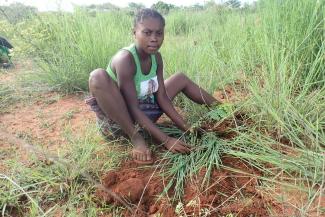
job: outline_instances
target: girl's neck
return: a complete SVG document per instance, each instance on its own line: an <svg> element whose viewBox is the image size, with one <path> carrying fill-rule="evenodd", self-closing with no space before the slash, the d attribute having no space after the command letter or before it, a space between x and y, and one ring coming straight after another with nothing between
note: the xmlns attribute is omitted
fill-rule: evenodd
<svg viewBox="0 0 325 217"><path fill-rule="evenodd" d="M135 46L135 47L140 60L144 61L148 59L150 56L150 54L145 53L141 48L140 49L136 43Z"/></svg>

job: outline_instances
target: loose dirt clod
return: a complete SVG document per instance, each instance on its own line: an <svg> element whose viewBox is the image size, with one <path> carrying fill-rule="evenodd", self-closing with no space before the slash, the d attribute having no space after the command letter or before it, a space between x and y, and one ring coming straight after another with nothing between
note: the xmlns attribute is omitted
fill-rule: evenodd
<svg viewBox="0 0 325 217"><path fill-rule="evenodd" d="M145 186L142 179L137 178L131 178L127 180L120 183L116 186L115 191L117 194L133 203L139 201Z"/></svg>
<svg viewBox="0 0 325 217"><path fill-rule="evenodd" d="M210 183L202 187L203 178L207 171L203 168L194 179L185 184L181 207L181 213L191 216L198 216L204 212L209 213L207 216L225 216L230 213L240 216L268 216L268 208L272 206L276 207L276 203L262 197L258 190L258 181L257 176L261 175L260 172L241 161L230 157L223 157L222 160L225 166L235 168L247 174L251 174L253 176L240 174L224 169L212 169L210 176ZM112 171L102 176L102 182L104 186L109 188L119 196L127 199L135 205L139 205L137 209L143 211L139 214L138 212L135 216L156 216L160 214L165 217L173 217L178 215L176 212L176 205L164 198L157 202L158 195L161 194L165 186L168 181L162 179L155 171L155 166L144 168L138 167L131 161L125 161L117 171ZM98 198L109 203L120 204L104 192L97 190L96 194ZM134 216L134 213L130 213L129 211L125 211L124 216ZM168 194L171 198L173 194L172 190Z"/></svg>

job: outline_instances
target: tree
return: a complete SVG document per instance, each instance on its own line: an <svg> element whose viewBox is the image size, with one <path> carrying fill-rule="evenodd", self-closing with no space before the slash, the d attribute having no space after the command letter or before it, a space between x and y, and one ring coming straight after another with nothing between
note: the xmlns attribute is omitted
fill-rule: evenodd
<svg viewBox="0 0 325 217"><path fill-rule="evenodd" d="M132 10L136 11L141 9L145 8L145 5L141 3L130 2L129 4L128 2L128 7Z"/></svg>
<svg viewBox="0 0 325 217"><path fill-rule="evenodd" d="M113 4L106 2L108 3L98 4L92 4L88 6L75 6L75 8L87 9L85 10L92 12L100 11L104 11L119 10L119 7Z"/></svg>
<svg viewBox="0 0 325 217"><path fill-rule="evenodd" d="M168 4L162 1L158 1L158 2L152 5L151 8L156 10L163 14L168 14L170 10L176 8L176 6L172 4Z"/></svg>
<svg viewBox="0 0 325 217"><path fill-rule="evenodd" d="M11 23L17 23L21 21L29 18L34 15L38 12L37 8L29 6L27 6L21 3L14 3L7 6L0 6L0 19L6 19Z"/></svg>

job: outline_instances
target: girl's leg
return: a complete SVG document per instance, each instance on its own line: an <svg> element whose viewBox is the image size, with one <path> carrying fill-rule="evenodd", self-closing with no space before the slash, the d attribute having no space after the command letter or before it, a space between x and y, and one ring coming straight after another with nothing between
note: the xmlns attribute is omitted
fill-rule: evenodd
<svg viewBox="0 0 325 217"><path fill-rule="evenodd" d="M181 92L183 92L188 98L197 103L200 104L210 105L217 102L217 100L203 89L201 88L186 76L185 74L181 73L176 73L169 78L165 80L165 88L168 96L172 101L176 95Z"/></svg>
<svg viewBox="0 0 325 217"><path fill-rule="evenodd" d="M151 161L151 153L144 140L142 136L138 132L128 111L127 106L122 95L121 94L117 85L108 75L104 69L97 69L90 73L89 84L90 93L95 97L98 104L101 109L105 114L109 118L119 124L122 130L128 135L130 139L132 144L134 145L133 154L134 159L142 161Z"/></svg>

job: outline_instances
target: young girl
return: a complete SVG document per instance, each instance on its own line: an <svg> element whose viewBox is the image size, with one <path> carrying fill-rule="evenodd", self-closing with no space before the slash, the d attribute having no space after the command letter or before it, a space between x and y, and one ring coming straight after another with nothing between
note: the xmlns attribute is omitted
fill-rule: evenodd
<svg viewBox="0 0 325 217"><path fill-rule="evenodd" d="M181 73L174 74L165 81L163 77L163 62L162 57L159 51L164 39L164 31L165 21L161 14L152 9L141 9L135 17L133 31L134 43L129 46L122 49L115 54L111 60L106 71L103 69L97 69L91 72L89 80L89 87L92 97L86 101L96 113L102 129L102 132L106 135L122 132L128 136L134 146L132 153L133 158L136 162L146 164L152 163L152 155L150 150L142 135L139 132L136 124L140 125L146 131L159 143L164 145L170 151L176 153L186 153L190 152L189 146L182 141L178 139L170 137L164 133L154 124L164 112L181 130L186 131L190 130L190 126L173 107L172 101L177 94L182 92L190 99L196 103L210 105L218 101L190 80L185 74Z"/></svg>

